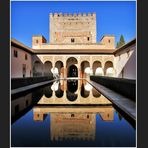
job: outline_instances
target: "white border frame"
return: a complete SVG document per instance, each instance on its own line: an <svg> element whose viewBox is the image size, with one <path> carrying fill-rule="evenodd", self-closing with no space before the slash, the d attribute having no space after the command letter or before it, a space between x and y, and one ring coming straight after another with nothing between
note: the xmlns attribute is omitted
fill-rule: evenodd
<svg viewBox="0 0 148 148"><path fill-rule="evenodd" d="M10 31L10 33L9 44L10 42L9 46L10 44L9 54L10 58L9 56L10 61L9 66L10 64L9 68L10 72L10 86L9 99L10 97L9 102L10 100L9 107L10 109L9 114L10 118L9 116L10 123L9 127L10 131L9 129L10 136L9 138L10 148L14 148L15 147L11 147L11 2L15 1L18 2L16 1L20 2L23 1L21 2L27 1L25 2L31 1L37 2L36 1L49 1L49 2L52 1L109 1L107 2L111 1L109 2L118 1L135 1L136 3L136 31L135 29L136 33L136 130L135 128L136 132L136 147L113 147L116 148L137 148L137 0L42 0L17 0L12 0L8 1L10 2L10 7L9 5L10 11L10 15L9 13L10 19L10 27L9 25L10 29L9 27ZM16 147L19 148L36 148L34 147ZM46 147L35 147L38 148L48 148ZM110 148L108 147L100 147L103 148ZM57 148L55 147L50 147L53 148Z"/></svg>

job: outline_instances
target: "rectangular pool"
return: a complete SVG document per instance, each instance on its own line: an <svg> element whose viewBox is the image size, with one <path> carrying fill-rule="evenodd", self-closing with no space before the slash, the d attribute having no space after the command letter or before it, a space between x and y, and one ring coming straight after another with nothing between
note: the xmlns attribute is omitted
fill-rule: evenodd
<svg viewBox="0 0 148 148"><path fill-rule="evenodd" d="M22 95L13 96L11 103L11 146L16 147L55 147L53 146L61 147L65 147L67 146L72 147L76 146L91 147L136 147L136 133L135 126L128 120L125 117L110 101L101 94L86 81L84 80L60 80L40 88L36 89L31 92L27 92Z"/></svg>

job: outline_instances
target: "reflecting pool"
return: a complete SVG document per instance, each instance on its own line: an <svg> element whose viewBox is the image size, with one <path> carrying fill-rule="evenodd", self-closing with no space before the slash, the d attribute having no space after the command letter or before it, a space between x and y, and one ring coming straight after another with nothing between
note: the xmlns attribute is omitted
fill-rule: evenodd
<svg viewBox="0 0 148 148"><path fill-rule="evenodd" d="M37 147L56 146L61 147L69 146L99 147L119 147L121 146L126 147L135 146L136 140L136 131L134 127L130 122L126 120L124 116L114 107L110 101L101 94L86 81L82 80L71 80L67 81L61 80L63 81L58 81L37 89L31 92L28 92L23 95L19 95L12 98L11 107L11 116L12 120L11 131L11 146L24 147Z"/></svg>

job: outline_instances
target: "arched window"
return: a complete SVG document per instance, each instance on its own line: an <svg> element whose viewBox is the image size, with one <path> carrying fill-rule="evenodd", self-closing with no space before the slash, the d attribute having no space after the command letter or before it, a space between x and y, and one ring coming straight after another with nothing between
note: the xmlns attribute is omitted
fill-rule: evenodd
<svg viewBox="0 0 148 148"><path fill-rule="evenodd" d="M114 76L114 69L113 62L111 61L107 61L105 64L104 72L105 76Z"/></svg>

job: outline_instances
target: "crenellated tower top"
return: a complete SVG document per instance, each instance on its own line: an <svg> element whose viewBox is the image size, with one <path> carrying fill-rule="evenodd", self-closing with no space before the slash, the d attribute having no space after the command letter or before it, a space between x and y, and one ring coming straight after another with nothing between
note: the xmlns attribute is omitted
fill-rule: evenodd
<svg viewBox="0 0 148 148"><path fill-rule="evenodd" d="M92 43L96 43L96 13L57 13L50 13L50 43L57 44L78 44Z"/></svg>
<svg viewBox="0 0 148 148"><path fill-rule="evenodd" d="M87 12L89 13L72 13L74 14L70 13L50 13L50 17L56 18L65 17L96 17L96 13L95 12L93 13Z"/></svg>

